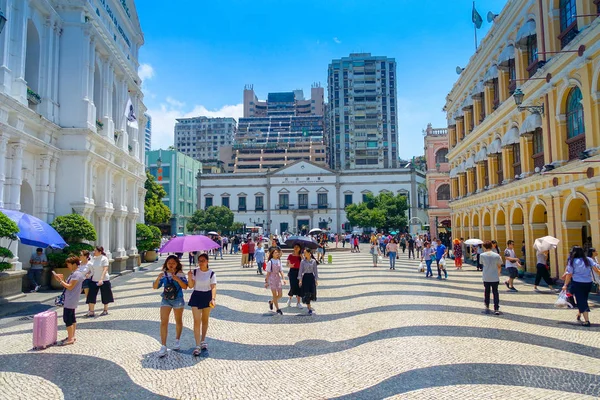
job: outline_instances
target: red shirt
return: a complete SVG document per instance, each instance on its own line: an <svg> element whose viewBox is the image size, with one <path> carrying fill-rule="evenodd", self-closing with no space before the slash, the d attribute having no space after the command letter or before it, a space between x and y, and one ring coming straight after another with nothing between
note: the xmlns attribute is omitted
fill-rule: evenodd
<svg viewBox="0 0 600 400"><path fill-rule="evenodd" d="M249 254L249 245L247 243L243 243L245 244L242 244L241 248L242 250L242 254Z"/></svg>
<svg viewBox="0 0 600 400"><path fill-rule="evenodd" d="M290 254L288 257L287 261L290 263L290 268L298 269L300 268L301 258L300 256L295 256L297 255Z"/></svg>

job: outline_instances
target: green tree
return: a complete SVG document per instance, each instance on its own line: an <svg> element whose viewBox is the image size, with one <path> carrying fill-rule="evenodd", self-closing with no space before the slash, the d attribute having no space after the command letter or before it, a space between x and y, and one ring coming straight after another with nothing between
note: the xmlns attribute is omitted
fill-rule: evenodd
<svg viewBox="0 0 600 400"><path fill-rule="evenodd" d="M144 224L138 223L136 226L136 246L139 252L154 250L160 246L161 233L159 228L154 226L149 226Z"/></svg>
<svg viewBox="0 0 600 400"><path fill-rule="evenodd" d="M54 268L60 268L65 266L65 260L71 256L78 256L81 250L93 251L93 246L81 241L87 241L91 242L97 240L97 234L94 226L86 219L81 215L74 213L58 217L50 224L63 238L69 245L60 251L53 251L47 255L50 266Z"/></svg>
<svg viewBox="0 0 600 400"><path fill-rule="evenodd" d="M399 194L395 196L389 193L382 193L377 196L371 194L367 194L365 201L359 204L351 204L346 207L347 218L351 225L366 228L379 228L387 230L406 228L407 224L406 212L408 208L406 198L404 195Z"/></svg>
<svg viewBox="0 0 600 400"><path fill-rule="evenodd" d="M10 219L4 214L0 211L0 238L8 239L12 241L17 239L16 235L19 231L17 224ZM7 260L14 258L14 254L8 248L4 247L0 247L0 271L6 270L11 268L12 266Z"/></svg>
<svg viewBox="0 0 600 400"><path fill-rule="evenodd" d="M190 219L187 225L188 231L196 232L205 231L205 232L212 231L230 231L234 223L234 214L230 209L224 206L212 206L204 210L197 210Z"/></svg>
<svg viewBox="0 0 600 400"><path fill-rule="evenodd" d="M155 225L167 223L171 215L171 211L161 200L168 195L161 185L156 182L154 176L148 171L146 171L146 178L145 187L146 191L144 208L145 214L145 222L149 224Z"/></svg>

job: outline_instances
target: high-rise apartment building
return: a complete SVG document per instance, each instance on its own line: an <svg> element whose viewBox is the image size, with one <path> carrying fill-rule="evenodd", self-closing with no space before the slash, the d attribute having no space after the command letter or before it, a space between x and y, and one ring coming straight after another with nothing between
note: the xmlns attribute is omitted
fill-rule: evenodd
<svg viewBox="0 0 600 400"><path fill-rule="evenodd" d="M222 160L235 172L242 170L249 172L262 172L279 168L298 160L307 160L326 165L326 159L324 139L324 89L318 84L314 84L311 90L311 99L306 101L302 89L288 92L269 93L266 101L259 101L251 85L247 86L244 90L244 118L240 118L234 146L230 154L232 160Z"/></svg>
<svg viewBox="0 0 600 400"><path fill-rule="evenodd" d="M202 162L218 160L220 147L232 145L237 129L236 119L229 117L224 117L212 118L201 116L199 117L178 119L175 128L175 146L178 151L195 159Z"/></svg>
<svg viewBox="0 0 600 400"><path fill-rule="evenodd" d="M394 59L383 56L373 56L369 53L355 53L341 59L333 60L328 69L328 120L329 124L327 142L329 149L329 164L332 169L398 168L398 142L396 96L396 63Z"/></svg>
<svg viewBox="0 0 600 400"><path fill-rule="evenodd" d="M145 132L144 140L144 144L145 152L149 152L151 149L152 124L152 119L150 115L146 114L143 115L146 117L146 122L144 130Z"/></svg>

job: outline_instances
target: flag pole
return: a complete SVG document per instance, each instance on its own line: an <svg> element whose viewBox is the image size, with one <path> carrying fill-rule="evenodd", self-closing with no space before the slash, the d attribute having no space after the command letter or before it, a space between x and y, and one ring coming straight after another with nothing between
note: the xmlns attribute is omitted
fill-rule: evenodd
<svg viewBox="0 0 600 400"><path fill-rule="evenodd" d="M474 29L475 47L475 48L476 53L478 49L477 36L477 25L474 20L473 22L474 24ZM475 8L475 1L473 0L473 10L477 10Z"/></svg>

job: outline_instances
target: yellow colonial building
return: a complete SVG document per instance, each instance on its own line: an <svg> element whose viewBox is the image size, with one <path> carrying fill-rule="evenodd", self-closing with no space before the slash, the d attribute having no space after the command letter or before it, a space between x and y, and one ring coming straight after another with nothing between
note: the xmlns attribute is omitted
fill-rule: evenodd
<svg viewBox="0 0 600 400"><path fill-rule="evenodd" d="M563 272L569 249L574 245L586 245L589 236L594 245L600 246L600 20L600 0L509 0L448 95L445 108L448 118L449 152L451 187L451 214L454 237L496 239L503 248L509 238L514 240L518 250L525 240L528 271L535 272L535 254L532 247L535 238L551 234L560 239L559 247L551 259L553 276Z"/></svg>

